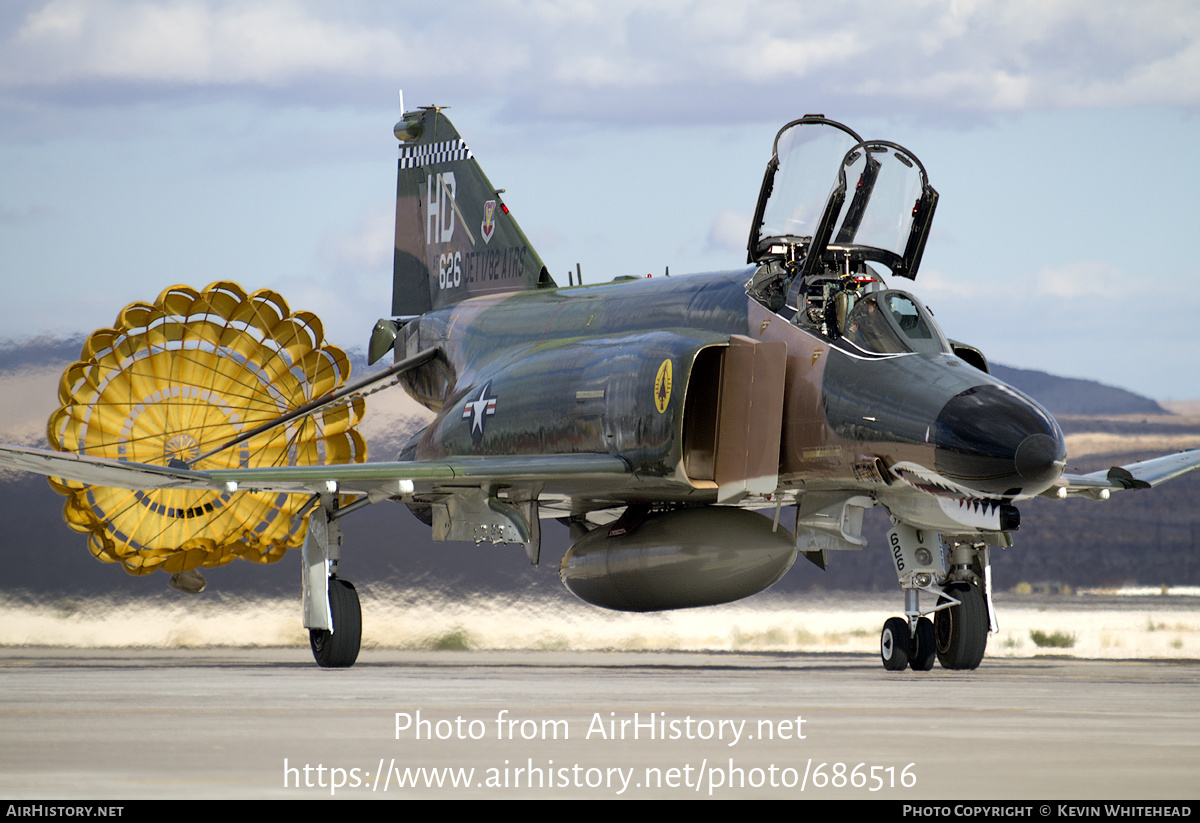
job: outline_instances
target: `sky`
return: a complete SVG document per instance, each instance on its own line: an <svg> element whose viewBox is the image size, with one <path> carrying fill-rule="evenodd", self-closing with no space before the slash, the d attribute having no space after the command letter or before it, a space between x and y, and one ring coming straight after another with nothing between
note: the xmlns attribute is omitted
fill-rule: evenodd
<svg viewBox="0 0 1200 823"><path fill-rule="evenodd" d="M747 232L774 135L785 122L814 111L846 123L865 137L897 141L920 157L941 200L914 293L930 306L949 337L975 345L993 361L1118 385L1161 400L1200 398L1200 263L1186 251L1200 224L1200 5L1188 0L1138 3L1006 0L659 2L298 2L5 0L0 18L0 341L83 334L112 323L120 309L179 283L198 287L223 279L280 292L293 308L316 311L335 345L364 349L372 324L389 310L399 90L407 106L442 105L560 283L578 263L588 283L628 274L707 271L744 266Z"/></svg>

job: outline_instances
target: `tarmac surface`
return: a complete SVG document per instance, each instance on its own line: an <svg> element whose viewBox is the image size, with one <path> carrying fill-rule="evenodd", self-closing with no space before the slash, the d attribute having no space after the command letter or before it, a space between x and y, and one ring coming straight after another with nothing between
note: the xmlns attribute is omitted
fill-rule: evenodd
<svg viewBox="0 0 1200 823"><path fill-rule="evenodd" d="M1067 799L1196 799L1200 794L1200 661L1100 661L1050 658L988 659L974 672L887 673L876 655L648 652L414 652L366 650L352 670L318 670L305 649L85 650L0 648L0 795L10 799L273 798L718 798Z"/></svg>

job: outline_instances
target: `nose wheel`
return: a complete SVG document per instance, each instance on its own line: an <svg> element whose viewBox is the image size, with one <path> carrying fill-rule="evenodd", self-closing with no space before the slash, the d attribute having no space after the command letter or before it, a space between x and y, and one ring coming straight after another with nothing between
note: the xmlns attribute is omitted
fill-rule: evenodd
<svg viewBox="0 0 1200 823"><path fill-rule="evenodd" d="M927 617L918 617L914 628L910 628L909 620L899 617L892 617L885 622L881 636L881 659L886 670L893 671L902 671L909 666L915 671L928 671L932 669L937 652L935 626Z"/></svg>
<svg viewBox="0 0 1200 823"><path fill-rule="evenodd" d="M881 635L881 656L884 667L890 671L902 671L908 666L909 658L910 633L908 623L904 618L892 617L885 622Z"/></svg>
<svg viewBox="0 0 1200 823"><path fill-rule="evenodd" d="M928 617L922 617L918 619L915 633L912 639L912 645L910 649L910 666L915 671L928 671L932 669L936 656L935 633L935 625Z"/></svg>

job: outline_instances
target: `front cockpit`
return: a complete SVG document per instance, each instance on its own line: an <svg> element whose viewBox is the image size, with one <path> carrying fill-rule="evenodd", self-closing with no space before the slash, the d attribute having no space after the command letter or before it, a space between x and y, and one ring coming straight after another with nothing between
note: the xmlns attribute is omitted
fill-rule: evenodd
<svg viewBox="0 0 1200 823"><path fill-rule="evenodd" d="M841 329L841 337L865 352L881 354L895 354L913 352L932 354L952 354L951 347L927 309L913 297L902 291L886 290L870 294L857 301L846 316Z"/></svg>
<svg viewBox="0 0 1200 823"><path fill-rule="evenodd" d="M938 198L920 162L907 149L886 141L865 141L848 127L819 115L808 115L785 126L776 137L773 155L765 175L748 244L748 261L760 265L747 286L748 293L763 305L797 325L830 339L854 335L854 344L871 352L918 351L950 351L947 343L926 309L909 295L888 290L876 266L886 268L891 275L915 279ZM882 324L873 320L876 310L885 319ZM881 301L879 293L891 295Z"/></svg>

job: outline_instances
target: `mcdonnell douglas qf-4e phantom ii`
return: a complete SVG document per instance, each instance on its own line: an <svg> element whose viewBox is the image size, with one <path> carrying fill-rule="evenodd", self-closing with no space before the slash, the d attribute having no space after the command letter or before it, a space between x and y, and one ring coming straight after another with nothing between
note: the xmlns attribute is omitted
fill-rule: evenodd
<svg viewBox="0 0 1200 823"><path fill-rule="evenodd" d="M746 268L714 273L559 288L445 114L432 107L406 113L394 129L399 145L393 306L370 337L371 362L394 350L394 366L355 383L319 391L264 418L232 410L215 378L181 386L174 376L139 391L137 379L126 381L130 415L159 407L201 409L222 425L166 423L134 444L129 421L64 452L3 447L0 464L57 477L102 518L98 555L118 536L97 496L104 486L135 490L123 507L197 530L206 519L230 515L238 496L256 494L301 501L279 518L303 546L304 623L320 666L350 666L360 650L361 616L356 590L339 576L340 517L383 499L400 501L432 528L432 540L517 543L538 563L541 517L568 523L573 543L561 563L562 582L583 601L614 610L647 611L717 605L762 591L781 578L800 554L824 569L833 551L861 549L864 510L882 505L892 518L887 544L905 597L904 616L887 620L880 639L887 669L976 668L994 627L990 550L1011 544L1021 502L1037 496L1107 498L1111 491L1152 487L1200 465L1197 450L1085 475L1064 474L1066 452L1059 424L1040 405L990 375L982 352L946 338L922 302L882 278L916 279L938 198L916 156L892 142L864 139L844 125L814 114L788 123L777 135L752 224ZM396 381L436 415L393 462L312 464L290 440L306 419L330 428L368 389ZM218 333L179 343L190 323L162 320L167 308L135 305L136 324L160 331L157 352L253 359ZM116 343L109 334L64 379L64 388L101 384L87 357L135 363L149 344ZM102 428L86 403L70 426L51 419L51 433ZM290 439L263 465L259 443L282 432ZM161 568L187 573L202 563L184 557ZM267 526L248 520L239 527L245 541ZM230 308L235 324L248 329L260 321ZM782 506L795 507L795 519L779 523ZM183 300L169 289L159 304ZM218 297L237 288L214 283Z"/></svg>

